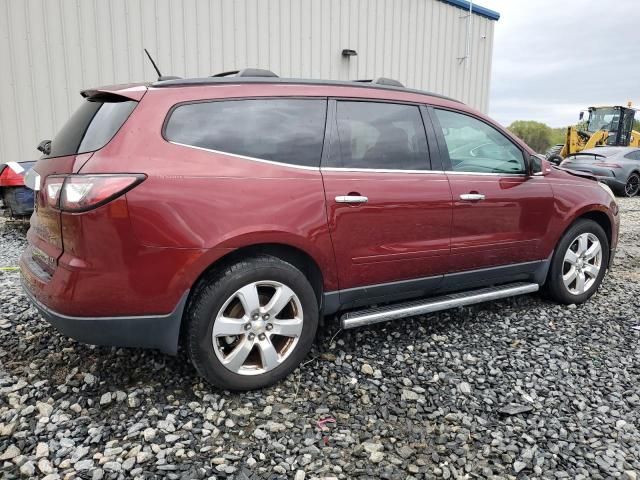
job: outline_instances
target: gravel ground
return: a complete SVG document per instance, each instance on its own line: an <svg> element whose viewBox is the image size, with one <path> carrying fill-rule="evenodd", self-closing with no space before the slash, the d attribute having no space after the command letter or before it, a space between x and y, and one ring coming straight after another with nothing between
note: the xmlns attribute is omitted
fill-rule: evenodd
<svg viewBox="0 0 640 480"><path fill-rule="evenodd" d="M217 391L200 382L184 356L173 358L155 352L84 346L58 334L29 308L16 271L0 270L0 471L4 477L73 478L331 478L635 478L640 471L640 331L632 329L640 323L640 199L621 200L623 230L615 268L599 292L587 305L563 307L547 303L535 295L345 332L328 327L304 365L281 384L262 391L239 394ZM14 266L25 243L23 229L0 223L0 267Z"/></svg>

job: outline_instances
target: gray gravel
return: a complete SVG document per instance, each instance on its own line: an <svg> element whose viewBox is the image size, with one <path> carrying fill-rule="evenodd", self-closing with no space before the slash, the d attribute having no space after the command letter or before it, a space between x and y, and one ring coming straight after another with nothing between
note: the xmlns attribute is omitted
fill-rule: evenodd
<svg viewBox="0 0 640 480"><path fill-rule="evenodd" d="M281 384L263 391L238 394L216 391L201 382L183 355L174 359L155 352L84 346L58 334L30 309L20 289L18 272L0 270L0 471L3 477L74 478L320 478L609 478L636 479L640 471L640 331L632 329L640 322L640 199L622 200L623 230L615 269L596 296L584 306L561 307L546 302L534 295L344 333L328 327L304 365ZM0 223L0 267L14 266L25 243L24 230Z"/></svg>

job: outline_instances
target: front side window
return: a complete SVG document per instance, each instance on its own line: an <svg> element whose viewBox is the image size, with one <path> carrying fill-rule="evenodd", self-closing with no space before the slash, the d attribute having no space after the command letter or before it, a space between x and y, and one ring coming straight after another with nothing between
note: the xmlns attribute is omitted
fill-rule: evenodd
<svg viewBox="0 0 640 480"><path fill-rule="evenodd" d="M513 142L495 128L473 117L452 111L435 109L436 113L445 140L453 171L476 173L521 174L525 173L525 164L522 152Z"/></svg>
<svg viewBox="0 0 640 480"><path fill-rule="evenodd" d="M331 155L328 166L350 168L420 170L429 169L426 134L418 106L398 104L355 101L338 101L336 110L337 130L337 147Z"/></svg>
<svg viewBox="0 0 640 480"><path fill-rule="evenodd" d="M245 99L239 100L211 101L180 105L172 113L165 127L165 138L173 142L227 153L297 165L319 167L324 135L326 108L326 99Z"/></svg>

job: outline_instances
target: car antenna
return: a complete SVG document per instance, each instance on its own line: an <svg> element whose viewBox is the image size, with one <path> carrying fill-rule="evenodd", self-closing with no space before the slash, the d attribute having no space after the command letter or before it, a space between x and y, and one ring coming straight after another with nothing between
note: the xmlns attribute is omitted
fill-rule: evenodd
<svg viewBox="0 0 640 480"><path fill-rule="evenodd" d="M162 75L157 65L149 52L145 47L144 50L144 51L149 59L153 67L157 73L158 75L158 80L160 80L162 79Z"/></svg>
<svg viewBox="0 0 640 480"><path fill-rule="evenodd" d="M158 81L172 80L176 79L180 79L182 77L174 76L163 76L148 50L144 47L144 51L152 64L153 68L154 68L158 75Z"/></svg>

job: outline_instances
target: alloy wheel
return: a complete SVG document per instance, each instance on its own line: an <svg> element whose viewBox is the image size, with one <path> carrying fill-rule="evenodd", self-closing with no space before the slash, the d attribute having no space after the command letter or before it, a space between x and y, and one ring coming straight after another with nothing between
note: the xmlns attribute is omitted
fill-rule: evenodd
<svg viewBox="0 0 640 480"><path fill-rule="evenodd" d="M640 190L640 177L636 174L631 174L627 180L624 191L627 197L632 197L637 195Z"/></svg>
<svg viewBox="0 0 640 480"><path fill-rule="evenodd" d="M275 281L260 281L245 285L228 298L216 316L212 332L212 340L215 353L222 364L232 372L243 375L258 375L272 370L284 362L294 350L302 333L303 325L303 313L300 300L293 290L282 283Z"/></svg>
<svg viewBox="0 0 640 480"><path fill-rule="evenodd" d="M581 295L590 289L595 283L602 267L602 247L598 238L593 233L582 233L575 238L571 243L564 256L562 272L562 278L565 286L570 293L574 295Z"/></svg>

